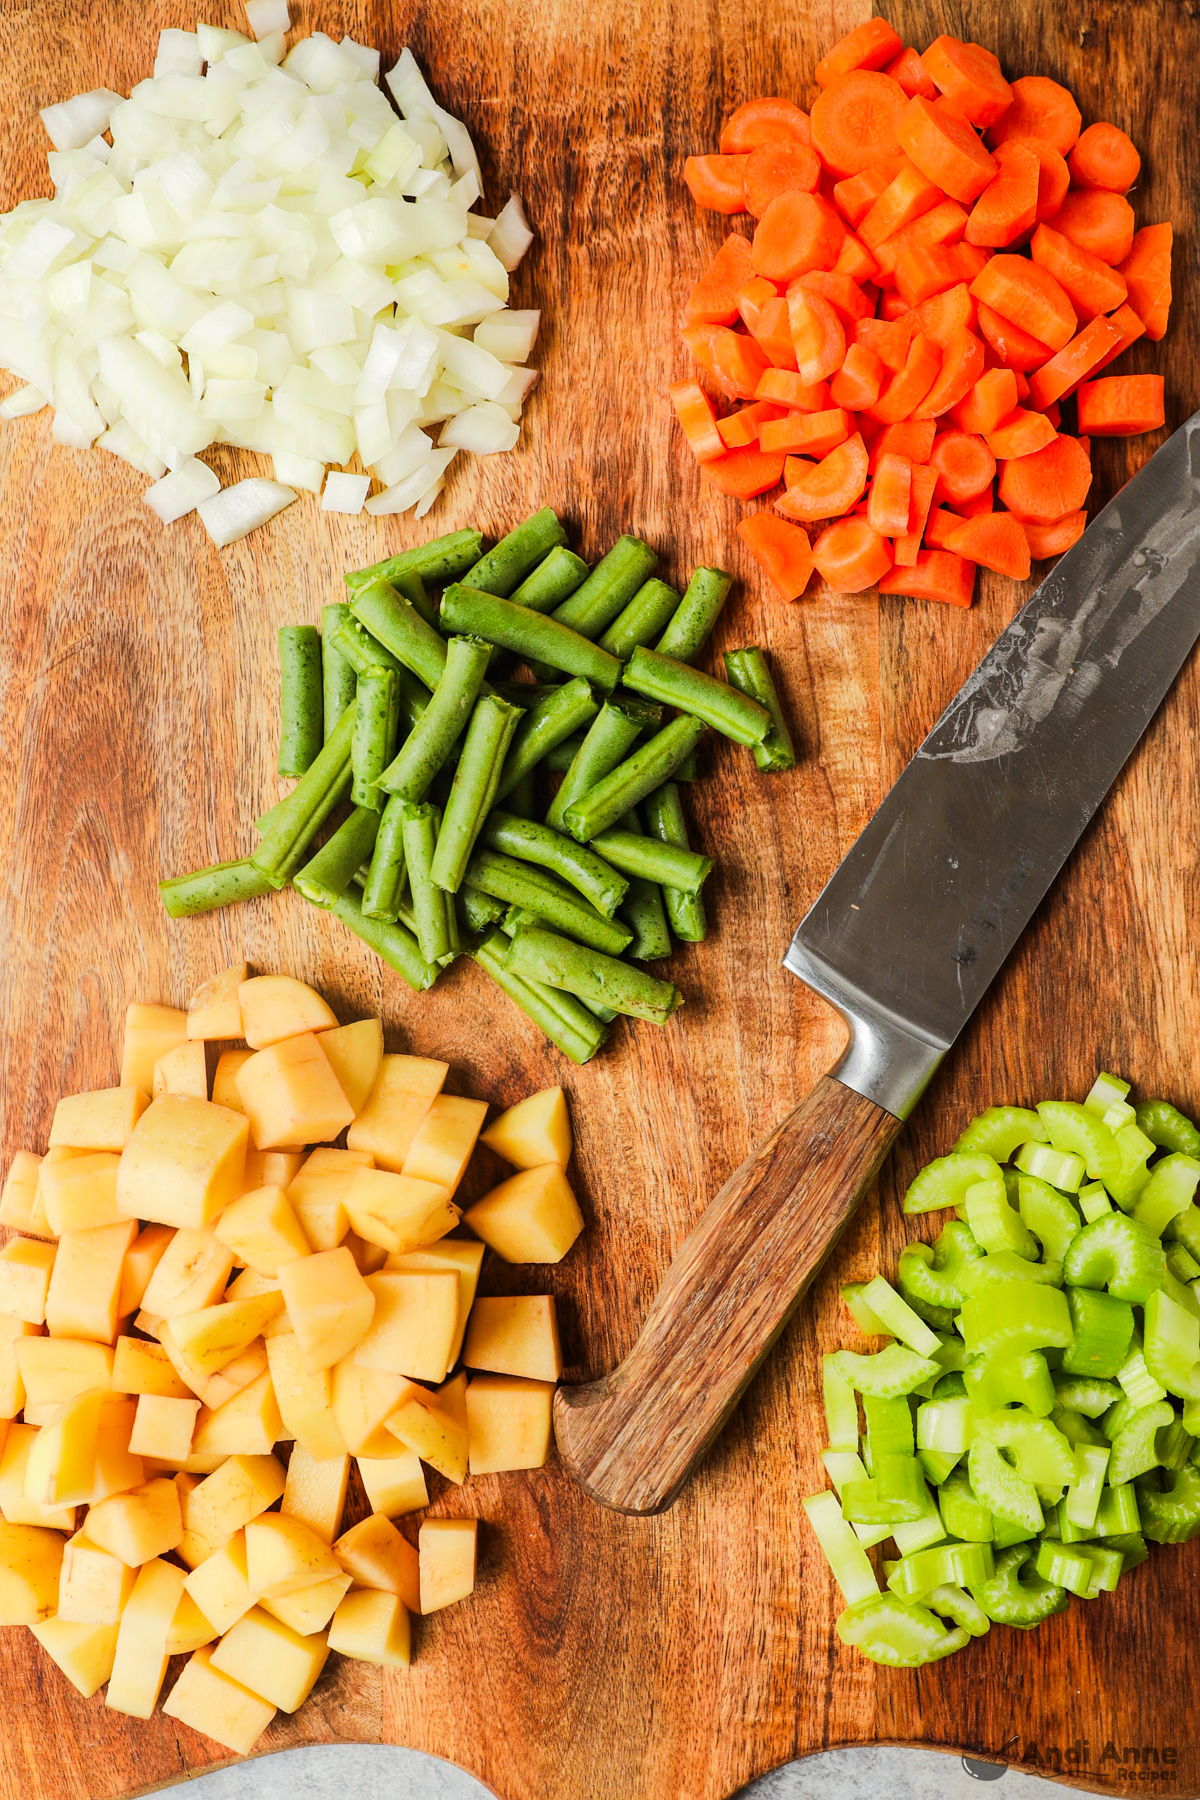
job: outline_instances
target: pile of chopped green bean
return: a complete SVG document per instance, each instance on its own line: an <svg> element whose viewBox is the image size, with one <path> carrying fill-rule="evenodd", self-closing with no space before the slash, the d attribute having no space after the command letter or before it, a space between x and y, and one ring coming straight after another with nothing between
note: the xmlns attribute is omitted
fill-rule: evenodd
<svg viewBox="0 0 1200 1800"><path fill-rule="evenodd" d="M882 1276L841 1288L842 1298L862 1331L894 1340L870 1355L843 1350L824 1356L823 1387L830 1446L822 1458L834 1489L808 1497L805 1509L847 1603L835 1626L841 1639L880 1663L913 1668L952 1654L995 1623L1029 1629L1067 1607L1072 1596L1096 1600L1148 1556L1146 1541L1172 1545L1200 1535L1200 1130L1165 1099L1131 1105L1129 1083L1102 1072L1084 1102L992 1107L971 1122L950 1153L923 1168L904 1196L906 1214L955 1209L934 1243L915 1240L900 1254L895 1287ZM884 1558L882 1592L867 1549L893 1539L898 1558ZM860 1445L859 1395L867 1426Z"/></svg>
<svg viewBox="0 0 1200 1800"><path fill-rule="evenodd" d="M281 712L278 773L298 779L291 792L255 822L260 841L248 856L159 882L164 905L173 918L195 914L291 886L309 902L331 911L416 990L428 988L448 964L466 951L570 1059L583 1064L598 1050L618 1013L663 1025L682 1000L676 985L640 967L707 933L702 890L714 863L691 846L679 785L697 778L696 750L710 729L751 750L761 770L794 768L795 750L766 659L757 646L725 653L726 682L694 667L726 601L732 577L715 568L697 568L683 594L655 575L657 555L637 537L624 535L593 570L565 546L566 533L552 509L543 508L485 553L479 532L460 530L346 576L347 599L324 607L321 628L297 624L280 630ZM553 794L543 776L561 776Z"/></svg>

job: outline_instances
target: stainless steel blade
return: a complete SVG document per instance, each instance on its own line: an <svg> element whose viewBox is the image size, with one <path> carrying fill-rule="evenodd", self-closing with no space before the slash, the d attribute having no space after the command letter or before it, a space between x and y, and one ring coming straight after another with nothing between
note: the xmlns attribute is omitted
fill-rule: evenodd
<svg viewBox="0 0 1200 1800"><path fill-rule="evenodd" d="M1109 503L1031 597L948 707L800 925L785 958L787 967L839 1006L852 1026L854 1040L837 1077L904 1118L941 1057L961 1031L1144 731L1200 634L1200 417L1197 412Z"/></svg>

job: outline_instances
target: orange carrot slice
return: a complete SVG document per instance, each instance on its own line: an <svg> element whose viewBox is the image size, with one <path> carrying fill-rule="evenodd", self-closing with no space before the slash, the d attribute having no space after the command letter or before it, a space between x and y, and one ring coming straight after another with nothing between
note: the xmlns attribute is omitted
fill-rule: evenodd
<svg viewBox="0 0 1200 1800"><path fill-rule="evenodd" d="M894 453L887 453L878 458L871 484L867 520L872 529L885 536L902 535L907 529L911 498L912 464L908 458Z"/></svg>
<svg viewBox="0 0 1200 1800"><path fill-rule="evenodd" d="M775 96L766 96L746 102L735 110L722 128L718 147L723 155L749 153L765 143L791 143L806 145L810 142L809 116L791 101Z"/></svg>
<svg viewBox="0 0 1200 1800"><path fill-rule="evenodd" d="M981 302L976 306L979 331L996 357L1011 370L1019 373L1041 366L1053 353L1050 347L1019 326L1004 318L985 303Z"/></svg>
<svg viewBox="0 0 1200 1800"><path fill-rule="evenodd" d="M944 351L952 336L961 328L974 329L977 315L976 305L966 282L961 282L921 302L915 309L918 329Z"/></svg>
<svg viewBox="0 0 1200 1800"><path fill-rule="evenodd" d="M894 129L897 141L918 169L952 198L964 203L973 202L997 173L995 161L968 123L919 95L906 102Z"/></svg>
<svg viewBox="0 0 1200 1800"><path fill-rule="evenodd" d="M753 399L767 363L766 357L753 338L721 326L697 325L686 327L681 335L693 357L722 393L731 398Z"/></svg>
<svg viewBox="0 0 1200 1800"><path fill-rule="evenodd" d="M1145 326L1129 304L1125 304L1110 315L1108 322L1120 332L1120 341L1094 367L1091 373L1095 374L1107 367L1131 344L1145 334Z"/></svg>
<svg viewBox="0 0 1200 1800"><path fill-rule="evenodd" d="M1025 76L1012 83L1013 101L1007 110L987 132L988 142L994 148L1002 142L1020 138L1040 138L1065 157L1079 138L1082 121L1079 109L1068 90L1049 78L1040 76Z"/></svg>
<svg viewBox="0 0 1200 1800"><path fill-rule="evenodd" d="M1144 374L1109 377L1084 383L1078 388L1077 405L1080 434L1092 436L1131 436L1156 429L1165 424L1164 379L1162 375Z"/></svg>
<svg viewBox="0 0 1200 1800"><path fill-rule="evenodd" d="M1092 478L1089 452L1080 439L1061 434L1045 449L1006 462L1000 472L999 497L1002 504L1024 522L1048 524L1083 507Z"/></svg>
<svg viewBox="0 0 1200 1800"><path fill-rule="evenodd" d="M874 280L878 273L878 266L874 257L856 235L846 230L833 272L846 274L853 280L860 283Z"/></svg>
<svg viewBox="0 0 1200 1800"><path fill-rule="evenodd" d="M717 155L695 156L685 159L683 175L693 198L699 206L728 215L745 212L744 178L748 155L728 156Z"/></svg>
<svg viewBox="0 0 1200 1800"><path fill-rule="evenodd" d="M904 566L915 564L926 528L938 479L937 471L929 465L912 465L910 508L905 532L895 537L893 545L895 562Z"/></svg>
<svg viewBox="0 0 1200 1800"><path fill-rule="evenodd" d="M1097 189L1069 192L1055 217L1055 228L1080 248L1111 267L1122 263L1132 248L1135 226L1133 208L1122 194Z"/></svg>
<svg viewBox="0 0 1200 1800"><path fill-rule="evenodd" d="M937 96L938 90L925 67L919 54L912 46L904 48L898 57L886 67L885 72L898 82L903 90L910 98L918 94L932 100Z"/></svg>
<svg viewBox="0 0 1200 1800"><path fill-rule="evenodd" d="M840 406L822 412L810 413L790 411L784 416L762 426L760 441L764 450L783 451L811 457L822 457L847 440L855 428L854 415Z"/></svg>
<svg viewBox="0 0 1200 1800"><path fill-rule="evenodd" d="M921 247L912 246L902 253L895 271L896 288L904 302L913 307L953 286L971 282L980 272L988 260L989 252L965 243Z"/></svg>
<svg viewBox="0 0 1200 1800"><path fill-rule="evenodd" d="M1016 408L1018 401L1016 376L1012 370L998 368L985 371L979 378L972 389L954 409L954 417L958 426L966 433L981 436L991 430L1006 416Z"/></svg>
<svg viewBox="0 0 1200 1800"><path fill-rule="evenodd" d="M701 465L702 476L722 493L740 499L749 499L778 485L782 477L785 458L784 453L768 453L755 445L730 451L718 458Z"/></svg>
<svg viewBox="0 0 1200 1800"><path fill-rule="evenodd" d="M777 420L786 415L786 410L775 403L764 401L755 401L718 420L717 427L722 443L726 449L742 448L760 441L761 430L768 422ZM769 444L762 448L773 448Z"/></svg>
<svg viewBox="0 0 1200 1800"><path fill-rule="evenodd" d="M697 381L688 381L671 385L669 394L678 419L690 448L699 462L708 462L724 454L724 446L710 400Z"/></svg>
<svg viewBox="0 0 1200 1800"><path fill-rule="evenodd" d="M786 299L773 291L772 297L764 303L752 328L752 334L770 363L775 367L791 371L795 371L796 363Z"/></svg>
<svg viewBox="0 0 1200 1800"><path fill-rule="evenodd" d="M948 551L933 549L922 549L911 566L896 565L878 584L880 593L935 600L968 609L973 599L975 564Z"/></svg>
<svg viewBox="0 0 1200 1800"><path fill-rule="evenodd" d="M775 503L777 510L788 518L803 522L842 517L864 493L867 482L867 451L860 434L856 434L801 474Z"/></svg>
<svg viewBox="0 0 1200 1800"><path fill-rule="evenodd" d="M1057 213L1069 188L1070 178L1068 166L1062 155L1048 143L1038 137L1024 137L1007 141L1019 142L1035 154L1039 163L1039 181L1035 220L1040 223L1053 218Z"/></svg>
<svg viewBox="0 0 1200 1800"><path fill-rule="evenodd" d="M1086 510L1081 510L1065 515L1062 519L1046 524L1024 522L1023 526L1033 560L1041 560L1061 554L1072 547L1082 535L1087 523Z"/></svg>
<svg viewBox="0 0 1200 1800"><path fill-rule="evenodd" d="M907 419L885 426L872 443L870 448L869 469L873 472L880 457L889 454L903 455L915 465L928 463L935 439L936 424L931 420Z"/></svg>
<svg viewBox="0 0 1200 1800"><path fill-rule="evenodd" d="M835 80L857 70L878 71L894 59L902 48L902 40L892 27L881 18L871 18L861 24L837 42L816 67L815 74L818 85L827 90Z"/></svg>
<svg viewBox="0 0 1200 1800"><path fill-rule="evenodd" d="M858 322L872 316L873 306L871 299L849 276L833 271L815 270L800 276L794 286L819 295L827 301L841 321L847 333L851 335Z"/></svg>
<svg viewBox="0 0 1200 1800"><path fill-rule="evenodd" d="M971 283L971 292L975 298L1050 346L1051 352L1061 349L1074 334L1077 320L1069 298L1058 282L1045 269L1023 257L1002 253L993 256Z"/></svg>
<svg viewBox="0 0 1200 1800"><path fill-rule="evenodd" d="M811 269L832 269L844 234L844 226L831 204L818 194L792 191L780 195L768 205L755 230L752 247L754 270L774 281L785 284Z"/></svg>
<svg viewBox="0 0 1200 1800"><path fill-rule="evenodd" d="M924 536L924 544L927 549L945 549L950 535L965 520L963 515L945 507L937 507L932 512L927 524Z"/></svg>
<svg viewBox="0 0 1200 1800"><path fill-rule="evenodd" d="M904 368L917 326L916 314L910 313L903 319L891 322L880 319L863 319L854 326L854 341L877 355L886 370L896 374Z"/></svg>
<svg viewBox="0 0 1200 1800"><path fill-rule="evenodd" d="M786 601L794 601L800 598L808 584L814 566L811 543L806 532L764 510L741 520L737 527L738 534Z"/></svg>
<svg viewBox="0 0 1200 1800"><path fill-rule="evenodd" d="M1036 220L1041 166L1037 153L1025 142L1015 140L997 147L995 154L998 172L976 201L966 227L966 242L976 245L1003 248L1015 244L1033 229Z"/></svg>
<svg viewBox="0 0 1200 1800"><path fill-rule="evenodd" d="M880 358L865 346L856 342L848 345L842 366L832 378L829 385L830 395L836 405L858 412L877 402L884 378L884 367Z"/></svg>
<svg viewBox="0 0 1200 1800"><path fill-rule="evenodd" d="M858 227L859 234L865 244L872 250L885 240L939 203L945 197L939 187L924 176L907 158L900 170L872 206Z"/></svg>
<svg viewBox="0 0 1200 1800"><path fill-rule="evenodd" d="M954 506L970 500L989 489L996 472L996 460L983 438L960 431L950 430L937 435L928 459L939 475L939 492Z"/></svg>
<svg viewBox="0 0 1200 1800"><path fill-rule="evenodd" d="M764 309L771 299L779 298L777 285L751 272L738 283L736 295L736 312L753 336ZM694 315L689 303L688 314L689 323Z"/></svg>
<svg viewBox="0 0 1200 1800"><path fill-rule="evenodd" d="M854 175L884 157L895 154L900 147L897 138L897 124L910 103L898 83L886 75L860 68L833 78L816 101L811 116L812 142L827 169L840 178Z"/></svg>
<svg viewBox="0 0 1200 1800"><path fill-rule="evenodd" d="M1018 407L998 423L986 436L985 440L990 451L997 460L1007 460L1032 454L1053 443L1057 434L1054 426L1044 413Z"/></svg>
<svg viewBox="0 0 1200 1800"><path fill-rule="evenodd" d="M1127 281L1122 274L1060 233L1055 226L1044 224L1037 227L1030 248L1033 261L1050 273L1068 296L1078 316L1086 320L1115 309L1126 299Z"/></svg>
<svg viewBox="0 0 1200 1800"><path fill-rule="evenodd" d="M799 374L781 369L771 368L764 372L756 390L756 398L772 400L789 407L807 412L827 411L831 404L829 385L823 381L814 385L805 383Z"/></svg>
<svg viewBox="0 0 1200 1800"><path fill-rule="evenodd" d="M687 304L686 315L688 322L703 322L727 325L733 323L739 315L739 297L742 290L753 277L750 241L740 234L730 234L692 290Z"/></svg>
<svg viewBox="0 0 1200 1800"><path fill-rule="evenodd" d="M858 172L835 183L832 190L833 201L839 212L849 225L857 229L874 204L886 190L898 171L909 160L897 151L886 158L873 162Z"/></svg>
<svg viewBox="0 0 1200 1800"><path fill-rule="evenodd" d="M798 373L806 383L813 384L829 378L842 365L846 350L846 332L838 313L825 297L796 282L788 290L787 300Z"/></svg>
<svg viewBox="0 0 1200 1800"><path fill-rule="evenodd" d="M963 521L948 533L946 549L977 564L1013 579L1024 580L1029 578L1031 556L1029 542L1023 527L1010 513L998 512Z"/></svg>
<svg viewBox="0 0 1200 1800"><path fill-rule="evenodd" d="M981 340L964 325L954 331L942 351L942 362L936 379L919 405L913 409L916 418L938 418L960 402L973 387L984 371L984 346Z"/></svg>
<svg viewBox="0 0 1200 1800"><path fill-rule="evenodd" d="M944 200L880 245L873 254L878 267L880 282L893 278L900 257L906 249L956 243L962 239L969 214L956 200Z"/></svg>
<svg viewBox="0 0 1200 1800"><path fill-rule="evenodd" d="M860 593L878 584L892 566L893 556L885 537L879 533L862 517L841 518L823 530L813 545L814 565L824 581L835 593Z"/></svg>
<svg viewBox="0 0 1200 1800"><path fill-rule="evenodd" d="M807 145L774 142L758 146L749 156L744 172L744 187L746 210L756 218L761 218L772 200L785 193L797 191L812 192L820 185L821 167L817 154Z"/></svg>
<svg viewBox="0 0 1200 1800"><path fill-rule="evenodd" d="M1083 131L1067 159L1071 177L1077 188L1107 190L1121 194L1125 193L1136 183L1141 167L1141 158L1130 137L1122 130L1109 122L1097 122Z"/></svg>
<svg viewBox="0 0 1200 1800"><path fill-rule="evenodd" d="M1103 364L1111 354L1117 354L1124 341L1124 331L1112 319L1102 316L1092 319L1073 339L1030 378L1030 396L1035 406L1043 409L1072 392L1079 382Z"/></svg>
<svg viewBox="0 0 1200 1800"><path fill-rule="evenodd" d="M1170 222L1143 227L1135 236L1132 249L1119 270L1127 282L1130 305L1145 327L1146 336L1156 341L1161 339L1166 330L1172 298L1171 272L1172 228Z"/></svg>
<svg viewBox="0 0 1200 1800"><path fill-rule="evenodd" d="M983 46L943 34L927 47L921 58L922 64L937 87L958 114L980 128L994 124L1012 104L1013 91L1002 73L998 58Z"/></svg>
<svg viewBox="0 0 1200 1800"><path fill-rule="evenodd" d="M932 387L941 367L941 351L928 339L918 332L913 338L904 368L892 378L871 411L873 416L885 424L894 423L909 417Z"/></svg>

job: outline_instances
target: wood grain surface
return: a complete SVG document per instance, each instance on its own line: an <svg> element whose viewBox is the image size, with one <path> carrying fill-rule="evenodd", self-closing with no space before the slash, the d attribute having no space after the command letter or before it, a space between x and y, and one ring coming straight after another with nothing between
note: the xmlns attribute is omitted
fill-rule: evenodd
<svg viewBox="0 0 1200 1800"><path fill-rule="evenodd" d="M253 538L218 554L193 519L163 530L141 504L145 480L111 458L52 446L44 418L0 429L2 957L0 1041L4 1151L43 1146L57 1094L114 1080L118 1022L130 997L181 1002L200 979L239 956L314 980L347 1019L382 1008L390 1046L450 1058L453 1088L502 1103L562 1077L573 1101L587 1234L559 1269L488 1271L491 1284L558 1295L570 1381L597 1379L628 1353L671 1258L713 1193L834 1060L842 1029L780 966L790 932L909 754L1021 599L1014 585L985 575L975 610L822 595L791 609L772 598L735 545L736 506L702 492L669 418L663 388L682 367L677 314L722 225L692 208L678 176L684 154L713 147L723 113L760 91L809 97L814 61L868 10L864 0L592 0L440 0L312 0L300 23L418 52L440 97L477 132L492 204L519 186L540 236L515 295L544 309L543 370L517 454L459 469L427 527L501 530L545 501L559 506L589 557L627 528L662 546L666 573L724 560L743 577L715 647L758 641L771 649L804 756L794 776L768 778L724 745L690 798L698 837L716 857L709 940L674 960L689 1003L667 1030L622 1027L587 1070L567 1069L473 967L457 967L433 995L415 999L332 921L291 896L172 926L157 908L156 877L249 847L251 818L275 796L275 626L318 617L345 569L413 541L427 526L322 516L308 495ZM696 1478L669 1513L637 1520L596 1507L557 1466L438 1491L434 1507L486 1520L475 1599L423 1623L407 1678L336 1663L299 1716L273 1725L263 1748L338 1739L402 1742L460 1763L506 1800L722 1800L759 1771L830 1745L878 1741L987 1752L1109 1792L1200 1793L1189 1662L1200 1631L1200 1548L1161 1550L1119 1590L1027 1634L999 1629L948 1663L918 1674L882 1671L833 1642L837 1596L802 1518L801 1496L821 1484L818 1351L856 1341L835 1284L891 1265L904 1236L897 1194L980 1105L1085 1090L1099 1064L1200 1107L1196 1050L1200 684L1190 667L961 1044L944 1065L879 1184ZM1172 423L1196 405L1195 229L1200 28L1191 0L904 0L885 9L908 40L973 34L998 49L1010 74L1033 69L1068 81L1088 118L1115 118L1144 151L1139 216L1177 223L1176 309L1164 344L1134 346L1131 366L1165 368ZM79 1700L24 1632L0 1633L0 1794L39 1800L103 1800L153 1788L229 1759L217 1746L160 1716L141 1724ZM157 29L195 22L182 0L0 0L0 165L4 204L48 190L37 106L90 86L127 87L150 72ZM1104 493L1144 454L1141 443L1096 446ZM226 0L208 18L241 22Z"/></svg>

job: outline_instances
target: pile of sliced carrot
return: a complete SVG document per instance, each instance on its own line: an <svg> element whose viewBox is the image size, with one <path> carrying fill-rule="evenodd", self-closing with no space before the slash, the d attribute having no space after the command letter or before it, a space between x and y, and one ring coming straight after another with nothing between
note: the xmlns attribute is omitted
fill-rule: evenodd
<svg viewBox="0 0 1200 1800"><path fill-rule="evenodd" d="M970 606L978 564L1015 578L1074 544L1085 526L1092 436L1151 432L1165 423L1162 376L1101 374L1136 338L1164 336L1171 300L1171 224L1137 225L1126 194L1139 177L1140 155L1128 135L1110 122L1086 127L1068 90L1041 75L1008 81L988 48L942 35L920 55L878 17L851 31L816 67L819 94L809 114L784 97L749 100L724 125L717 154L688 157L683 174L696 203L727 215L750 214L754 234L731 233L692 291L681 336L702 376L671 387L676 414L707 482L744 501L784 485L771 510L744 518L738 532L786 599L802 595L814 568L836 592L883 591ZM709 392L732 404L722 417Z"/></svg>

